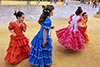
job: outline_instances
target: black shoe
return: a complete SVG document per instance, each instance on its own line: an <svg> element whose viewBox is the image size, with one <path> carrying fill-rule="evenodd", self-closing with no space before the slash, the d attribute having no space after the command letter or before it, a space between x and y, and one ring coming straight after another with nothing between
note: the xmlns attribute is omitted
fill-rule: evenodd
<svg viewBox="0 0 100 67"><path fill-rule="evenodd" d="M50 65L49 66L45 65L43 66L45 67L49 67Z"/></svg>

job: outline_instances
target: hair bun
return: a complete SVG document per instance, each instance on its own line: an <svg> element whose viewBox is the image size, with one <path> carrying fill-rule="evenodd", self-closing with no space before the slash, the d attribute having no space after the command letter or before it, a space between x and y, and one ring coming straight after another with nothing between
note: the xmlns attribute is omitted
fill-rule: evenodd
<svg viewBox="0 0 100 67"><path fill-rule="evenodd" d="M14 14L16 17L17 12L16 14L16 10Z"/></svg>
<svg viewBox="0 0 100 67"><path fill-rule="evenodd" d="M14 15L16 16L19 11L20 13L20 11L19 9L16 13L16 9Z"/></svg>

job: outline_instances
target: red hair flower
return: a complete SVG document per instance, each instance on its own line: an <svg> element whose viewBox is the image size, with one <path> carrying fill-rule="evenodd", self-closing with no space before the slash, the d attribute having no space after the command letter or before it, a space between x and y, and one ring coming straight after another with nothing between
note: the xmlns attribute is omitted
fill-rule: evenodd
<svg viewBox="0 0 100 67"><path fill-rule="evenodd" d="M81 6L78 6L78 8L81 8Z"/></svg>
<svg viewBox="0 0 100 67"><path fill-rule="evenodd" d="M20 10L17 11L20 12Z"/></svg>

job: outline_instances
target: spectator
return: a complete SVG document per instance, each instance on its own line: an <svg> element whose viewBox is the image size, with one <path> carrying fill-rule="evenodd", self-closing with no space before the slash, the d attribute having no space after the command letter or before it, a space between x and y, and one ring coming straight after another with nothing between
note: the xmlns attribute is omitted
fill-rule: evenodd
<svg viewBox="0 0 100 67"><path fill-rule="evenodd" d="M93 2L93 4L92 8L94 8L94 5L96 9L97 5L96 0Z"/></svg>

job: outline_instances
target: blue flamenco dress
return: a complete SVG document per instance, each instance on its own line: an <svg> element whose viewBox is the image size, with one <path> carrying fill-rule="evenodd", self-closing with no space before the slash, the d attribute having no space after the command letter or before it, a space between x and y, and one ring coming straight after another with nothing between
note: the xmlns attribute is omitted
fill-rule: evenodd
<svg viewBox="0 0 100 67"><path fill-rule="evenodd" d="M50 37L49 36L49 31L52 23L51 19L47 17L45 21L42 23L41 24L41 28L37 34L33 39L31 42L31 46L29 58L28 62L34 66L39 66L43 67L44 65L48 66L52 64L52 51L53 49ZM43 42L43 30L46 29L47 29L46 38L47 44L42 48L41 46Z"/></svg>

